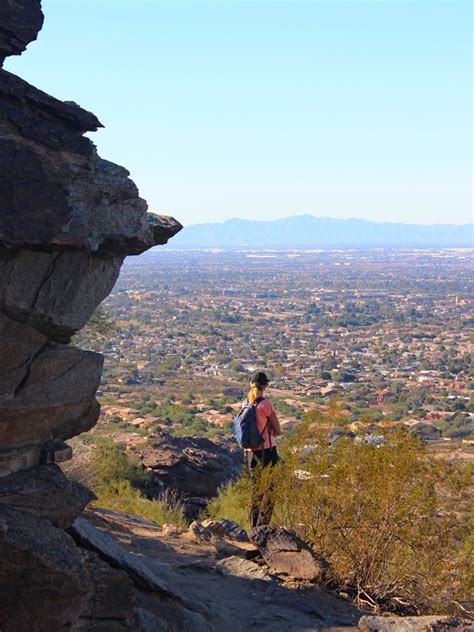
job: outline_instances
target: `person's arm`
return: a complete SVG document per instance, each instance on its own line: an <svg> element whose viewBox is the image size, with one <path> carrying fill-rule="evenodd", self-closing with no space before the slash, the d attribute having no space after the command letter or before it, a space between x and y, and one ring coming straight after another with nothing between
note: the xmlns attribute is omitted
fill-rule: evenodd
<svg viewBox="0 0 474 632"><path fill-rule="evenodd" d="M268 419L271 425L273 435L275 436L279 436L283 435L283 432L280 425L277 415L273 406L272 404L271 406L271 412L268 416Z"/></svg>

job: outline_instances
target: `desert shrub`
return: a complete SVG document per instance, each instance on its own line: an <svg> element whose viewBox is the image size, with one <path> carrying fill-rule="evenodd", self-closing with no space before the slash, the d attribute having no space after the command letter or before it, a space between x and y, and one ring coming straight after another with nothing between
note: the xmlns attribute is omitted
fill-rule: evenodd
<svg viewBox="0 0 474 632"><path fill-rule="evenodd" d="M255 484L260 494L272 494L275 502L273 521L294 530L331 564L331 583L350 592L360 604L406 613L463 612L472 587L473 543L466 517L469 504L469 489L472 473L468 466L430 458L419 439L405 430L388 433L382 446L359 444L346 437L331 445L330 418L314 424L314 414L309 421L302 424L282 446L283 460L277 467L264 471ZM209 509L215 517L227 511L238 521L249 501L248 485L245 481L225 487Z"/></svg>
<svg viewBox="0 0 474 632"><path fill-rule="evenodd" d="M133 464L115 443L107 438L92 442L86 437L83 442L75 441L74 446L74 459L68 463L64 464L63 468L68 476L88 487L97 495L102 487L107 487L111 482L125 480L137 487L145 481L147 474L143 469Z"/></svg>
<svg viewBox="0 0 474 632"><path fill-rule="evenodd" d="M130 481L125 479L119 479L102 485L98 490L98 495L97 500L93 501L92 506L99 507L142 516L159 524L165 524L169 523L181 526L186 526L183 504L177 496L171 492L164 492L160 499L150 500L142 496L139 490L133 487Z"/></svg>
<svg viewBox="0 0 474 632"><path fill-rule="evenodd" d="M152 500L148 499L141 494L140 488L149 476L146 471L132 463L127 457L117 446L107 443L79 443L76 439L75 456L71 462L64 464L63 469L68 476L88 487L93 491L97 498L90 506L100 507L140 515L161 524L168 523L184 526L185 522L183 504L178 496L170 490L165 491L160 498Z"/></svg>
<svg viewBox="0 0 474 632"><path fill-rule="evenodd" d="M210 500L202 517L218 520L222 518L233 520L246 529L250 529L249 516L249 511L251 495L251 486L249 477L245 474L236 482L229 482L220 488L217 496Z"/></svg>
<svg viewBox="0 0 474 632"><path fill-rule="evenodd" d="M468 532L459 512L466 500L467 478L463 478L459 466L431 462L418 438L406 432L396 432L387 436L383 446L358 444L344 438L331 448L325 431L308 426L287 450L285 466L276 472L276 519L296 530L331 562L336 582L353 591L358 599L372 605L387 605L392 608L402 605L406 611L428 611L446 608L448 603L462 599L461 577L464 569L460 564L460 542L466 539ZM302 447L309 444L315 447L304 455ZM303 481L294 475L300 468L304 471Z"/></svg>

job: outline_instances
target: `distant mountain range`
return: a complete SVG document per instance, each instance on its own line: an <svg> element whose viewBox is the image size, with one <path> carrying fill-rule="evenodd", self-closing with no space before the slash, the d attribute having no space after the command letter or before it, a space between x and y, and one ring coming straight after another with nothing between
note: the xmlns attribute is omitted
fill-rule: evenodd
<svg viewBox="0 0 474 632"><path fill-rule="evenodd" d="M359 219L336 219L306 215L300 215L272 221L258 221L233 219L220 223L199 224L186 227L170 241L170 248L258 248L274 248L278 249L293 248L308 249L324 247L395 247L474 247L474 224L457 225L453 224L420 225L383 222L375 222Z"/></svg>

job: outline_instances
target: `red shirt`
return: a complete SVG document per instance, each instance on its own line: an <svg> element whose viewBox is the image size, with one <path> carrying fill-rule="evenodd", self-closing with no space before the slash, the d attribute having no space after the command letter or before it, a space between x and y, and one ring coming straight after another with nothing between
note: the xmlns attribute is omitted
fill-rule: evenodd
<svg viewBox="0 0 474 632"><path fill-rule="evenodd" d="M276 440L273 434L273 430L272 425L268 418L275 410L271 400L267 399L263 399L258 403L256 408L257 426L260 434L264 434L264 440L263 449L277 446L276 445ZM260 446L259 448L252 450L254 451L262 449Z"/></svg>

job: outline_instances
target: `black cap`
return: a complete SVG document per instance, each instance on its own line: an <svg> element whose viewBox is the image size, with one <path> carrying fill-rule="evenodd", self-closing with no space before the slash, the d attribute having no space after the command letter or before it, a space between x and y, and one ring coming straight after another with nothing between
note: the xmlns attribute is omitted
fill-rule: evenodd
<svg viewBox="0 0 474 632"><path fill-rule="evenodd" d="M261 387L269 385L269 381L266 374L264 372L260 371L255 371L252 376L251 380L251 384L254 384Z"/></svg>

